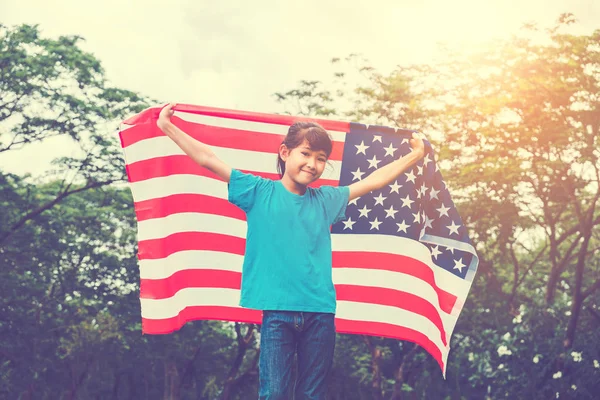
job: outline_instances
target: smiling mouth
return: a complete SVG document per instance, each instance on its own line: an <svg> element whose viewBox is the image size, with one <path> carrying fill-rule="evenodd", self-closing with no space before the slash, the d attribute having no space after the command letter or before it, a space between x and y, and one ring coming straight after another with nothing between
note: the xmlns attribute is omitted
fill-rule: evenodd
<svg viewBox="0 0 600 400"><path fill-rule="evenodd" d="M311 175L314 176L315 174L309 171L303 170L301 170L301 171Z"/></svg>

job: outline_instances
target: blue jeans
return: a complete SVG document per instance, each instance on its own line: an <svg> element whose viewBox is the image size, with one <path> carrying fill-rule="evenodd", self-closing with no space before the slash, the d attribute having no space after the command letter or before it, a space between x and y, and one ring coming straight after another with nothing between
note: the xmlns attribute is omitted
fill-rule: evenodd
<svg viewBox="0 0 600 400"><path fill-rule="evenodd" d="M333 361L336 334L335 333L334 314L320 313L281 311L264 311L260 339L259 372L259 399L284 400L325 399L327 391L327 380ZM294 357L297 351L297 367L296 382L292 386L292 370Z"/></svg>

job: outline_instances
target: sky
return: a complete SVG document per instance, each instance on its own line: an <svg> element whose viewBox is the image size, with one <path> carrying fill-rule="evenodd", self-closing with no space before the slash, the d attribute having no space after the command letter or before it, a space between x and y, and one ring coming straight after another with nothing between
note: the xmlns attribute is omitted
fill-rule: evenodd
<svg viewBox="0 0 600 400"><path fill-rule="evenodd" d="M587 34L600 27L600 0L371 0L367 2L355 0L251 1L234 0L222 1L184 0L159 1L151 0L22 0L18 1L0 0L0 23L10 26L25 23L39 25L43 36L78 35L85 39L81 46L100 60L111 83L118 87L139 92L162 102L168 101L263 112L282 112L284 107L275 101L273 94L295 88L302 79L329 80L333 71L330 61L332 57L344 57L352 53L362 54L381 72L390 72L397 64L429 62L440 56L439 45L445 44L458 49L466 49L516 33L524 23L534 22L548 27L564 12L572 12L579 21L578 29ZM51 158L75 154L65 139L55 138L20 151L11 151L0 156L0 168L5 171L38 175L47 170Z"/></svg>

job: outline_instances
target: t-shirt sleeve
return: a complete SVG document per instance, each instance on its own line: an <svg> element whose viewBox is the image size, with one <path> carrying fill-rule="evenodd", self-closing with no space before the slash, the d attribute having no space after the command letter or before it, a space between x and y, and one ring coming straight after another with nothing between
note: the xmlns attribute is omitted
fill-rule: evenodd
<svg viewBox="0 0 600 400"><path fill-rule="evenodd" d="M349 186L343 186L338 187L328 186L322 186L320 189L323 195L325 210L330 222L328 223L333 224L345 219L345 213L349 197Z"/></svg>
<svg viewBox="0 0 600 400"><path fill-rule="evenodd" d="M266 179L250 174L242 172L233 168L228 186L228 200L233 204L239 207L244 211L249 212L255 203L258 193L265 185Z"/></svg>

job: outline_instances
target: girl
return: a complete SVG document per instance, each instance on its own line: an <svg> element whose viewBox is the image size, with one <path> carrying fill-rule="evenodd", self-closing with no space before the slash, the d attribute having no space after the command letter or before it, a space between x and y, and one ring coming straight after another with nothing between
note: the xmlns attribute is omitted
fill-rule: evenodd
<svg viewBox="0 0 600 400"><path fill-rule="evenodd" d="M327 390L326 379L332 365L335 343L335 328L334 321L336 305L335 291L332 279L332 257L330 225L343 219L348 202L391 183L402 173L424 156L424 142L414 134L410 142L413 152L377 170L361 181L342 187L322 186L316 190L308 186L323 174L333 144L328 133L317 123L299 122L292 125L279 149L278 168L281 180L275 181L240 172L217 158L210 147L192 138L170 122L174 104L169 104L161 110L157 123L158 127L198 164L210 170L228 183L228 199L246 212L248 229L243 267L240 306L264 311L260 339L259 374L259 399L292 399L292 363L297 353L297 378L293 388L296 399L325 399Z"/></svg>

